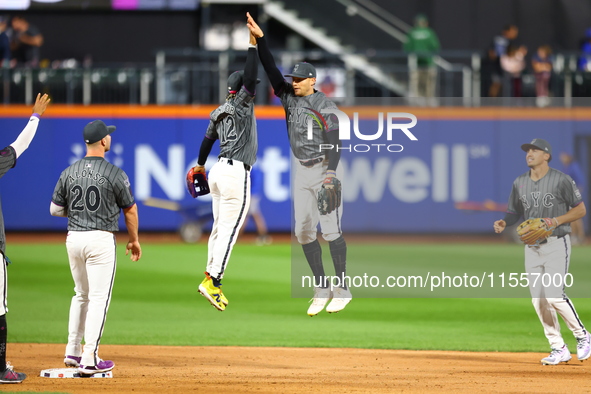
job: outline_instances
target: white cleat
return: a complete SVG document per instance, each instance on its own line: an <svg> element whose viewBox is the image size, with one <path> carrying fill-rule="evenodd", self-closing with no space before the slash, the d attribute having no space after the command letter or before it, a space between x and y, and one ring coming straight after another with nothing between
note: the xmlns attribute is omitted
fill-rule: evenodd
<svg viewBox="0 0 591 394"><path fill-rule="evenodd" d="M352 297L350 290L338 287L334 290L333 295L333 299L326 308L327 313L336 313L344 309L349 302L351 301Z"/></svg>
<svg viewBox="0 0 591 394"><path fill-rule="evenodd" d="M323 310L326 305L331 298L332 295L330 289L324 288L314 287L314 295L311 301L312 303L308 309L307 314L312 317L316 315Z"/></svg>
<svg viewBox="0 0 591 394"><path fill-rule="evenodd" d="M583 361L587 359L591 356L591 335L587 332L585 332L585 337L581 338L577 338L577 356L580 361Z"/></svg>
<svg viewBox="0 0 591 394"><path fill-rule="evenodd" d="M552 349L550 354L546 357L541 360L542 365L557 365L562 362L566 362L570 361L572 357L566 344L562 348L558 349Z"/></svg>

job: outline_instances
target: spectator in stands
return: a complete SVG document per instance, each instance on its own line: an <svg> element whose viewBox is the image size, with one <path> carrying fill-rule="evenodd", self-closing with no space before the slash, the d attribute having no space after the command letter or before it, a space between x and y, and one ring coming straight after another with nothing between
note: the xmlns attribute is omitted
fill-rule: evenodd
<svg viewBox="0 0 591 394"><path fill-rule="evenodd" d="M546 107L549 103L549 84L553 65L552 64L552 53L551 48L547 45L542 45L537 49L537 53L532 57L532 65L534 72L536 84L536 105L539 107Z"/></svg>
<svg viewBox="0 0 591 394"><path fill-rule="evenodd" d="M526 66L525 57L527 50L525 47L518 47L512 44L507 47L506 53L501 56L501 66L503 70L510 77L511 95L513 97L522 97L522 84L521 75Z"/></svg>
<svg viewBox="0 0 591 394"><path fill-rule="evenodd" d="M519 31L516 25L509 24L504 26L501 35L494 37L487 54L487 60L491 67L491 82L488 93L489 97L499 97L501 94L503 75L503 69L501 65L501 57L506 54L508 46L514 43L518 36Z"/></svg>
<svg viewBox="0 0 591 394"><path fill-rule="evenodd" d="M0 55L1 67L7 67L10 65L10 61L11 55L9 38L7 34L8 26L8 17L0 14Z"/></svg>
<svg viewBox="0 0 591 394"><path fill-rule="evenodd" d="M584 194L586 190L586 178L579 164L576 162L571 154L562 151L559 158L563 165L563 172L571 177L578 187L579 191ZM572 238L571 242L574 244L583 244L585 241L585 232L583 218L570 223L572 230Z"/></svg>
<svg viewBox="0 0 591 394"><path fill-rule="evenodd" d="M38 28L27 21L23 16L18 15L13 17L11 22L13 30L14 30L11 45L12 54L15 62L19 65L23 65L27 67L36 67L39 65L40 55L40 48L43 44L44 40L43 36Z"/></svg>
<svg viewBox="0 0 591 394"><path fill-rule="evenodd" d="M435 97L436 92L437 70L434 60L434 56L440 49L440 42L434 30L429 27L427 17L423 14L419 14L414 18L415 25L407 34L406 41L404 47L405 52L416 54L417 58L417 70L411 70L411 86L414 86L410 93L417 93L419 97Z"/></svg>

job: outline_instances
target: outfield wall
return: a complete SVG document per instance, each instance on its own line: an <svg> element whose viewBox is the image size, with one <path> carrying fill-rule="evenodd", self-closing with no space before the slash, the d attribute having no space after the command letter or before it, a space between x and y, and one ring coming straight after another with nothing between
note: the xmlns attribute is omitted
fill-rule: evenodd
<svg viewBox="0 0 591 394"><path fill-rule="evenodd" d="M454 204L469 201L506 203L514 177L528 170L520 146L536 137L547 139L553 146L555 157L550 165L561 168L557 153L576 151L581 160L587 161L585 138L591 135L591 113L585 109L445 109L383 108L384 112L411 113L417 117L417 124L411 130L417 141L411 141L401 130L393 130L390 141L385 134L373 142L354 139L343 141L342 162L346 166L343 227L349 231L412 232L488 232L501 213L458 210ZM109 106L73 107L57 106L50 107L42 120L36 137L31 145L0 183L5 222L7 230L65 230L65 219L49 216L49 206L53 189L61 171L85 152L81 134L85 123L98 118L117 126L108 160L126 170L140 207L140 225L142 230L176 230L184 220L180 213L143 205L142 201L152 197L178 202L186 208L198 204L186 192L184 182L186 171L196 163L199 146L208 123L208 114L212 107L115 107ZM282 109L275 107L256 107L259 138L259 165L264 179L261 206L271 231L290 231L290 154ZM2 107L0 111L1 144L10 145L25 125L30 107ZM377 118L360 110L359 128L366 134L377 129ZM213 164L218 149L217 143L208 166ZM206 207L209 201L203 198L202 203ZM359 109L349 108L347 114Z"/></svg>

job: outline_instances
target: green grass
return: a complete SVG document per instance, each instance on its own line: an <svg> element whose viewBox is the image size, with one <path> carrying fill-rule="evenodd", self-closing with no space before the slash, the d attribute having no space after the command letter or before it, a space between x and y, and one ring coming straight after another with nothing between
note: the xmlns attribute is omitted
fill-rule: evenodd
<svg viewBox="0 0 591 394"><path fill-rule="evenodd" d="M225 312L218 312L196 291L204 274L207 244L147 244L143 246L144 257L138 262L132 262L124 255L123 244L118 249L118 267L112 301L102 342L108 344L286 346L309 347L341 347L483 351L548 351L548 345L529 298L355 298L343 313L331 315L324 312L313 318L307 316L308 299L291 297L291 247L287 245L256 246L247 244L236 244L224 281L224 292L231 302ZM9 268L9 342L65 343L70 299L74 292L64 244L11 244L6 251L14 263ZM397 262L419 264L441 271L443 261L447 271L509 269L513 272L521 272L523 248L515 245L414 245L364 246L351 243L349 260L352 272L386 264L378 256L394 256ZM591 298L574 299L583 322L591 320ZM591 247L574 248L572 266L584 266ZM563 327L564 336L570 346L575 342L567 328ZM584 269L574 280L591 277Z"/></svg>

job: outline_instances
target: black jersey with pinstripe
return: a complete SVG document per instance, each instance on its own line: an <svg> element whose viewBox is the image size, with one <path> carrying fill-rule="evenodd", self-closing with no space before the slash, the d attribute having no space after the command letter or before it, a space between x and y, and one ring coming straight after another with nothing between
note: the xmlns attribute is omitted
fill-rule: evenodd
<svg viewBox="0 0 591 394"><path fill-rule="evenodd" d="M0 178L4 176L8 171L16 165L16 160L17 158L15 150L12 146L8 146L0 151ZM4 254L6 245L5 234L4 221L2 211L1 202L0 204L0 251Z"/></svg>
<svg viewBox="0 0 591 394"><path fill-rule="evenodd" d="M514 181L510 197L507 212L514 214L521 214L525 219L536 218L557 217L565 214L572 208L583 202L581 194L574 180L569 176L555 169L550 168L547 174L537 181L533 181L530 176L530 171L523 174ZM563 236L570 233L571 228L569 223L560 225L551 235L558 236Z"/></svg>
<svg viewBox="0 0 591 394"><path fill-rule="evenodd" d="M295 95L293 87L290 83L284 82L282 88L275 92L279 98L280 98L286 114L287 130L291 148L295 157L300 160L307 160L324 156L324 153L319 151L320 144L329 144L327 133L331 131L338 130L338 121L334 115L322 114L321 111L328 108L336 109L337 107L324 93L317 91L310 95L301 97ZM308 139L308 122L312 121L313 129L312 139Z"/></svg>
<svg viewBox="0 0 591 394"><path fill-rule="evenodd" d="M256 119L254 113L254 95L248 92L244 85L235 96L219 107L210 114L210 122L206 133L206 137L213 140L220 139L220 152L219 157L223 157L240 161L251 166L255 163L258 146Z"/></svg>
<svg viewBox="0 0 591 394"><path fill-rule="evenodd" d="M67 208L68 230L73 231L85 231L98 230L114 232L119 230L118 221L121 209L133 206L135 202L128 177L123 170L113 165L101 157L86 157L71 165L62 172L53 192L52 201L56 205Z"/></svg>

